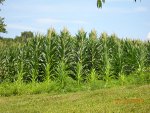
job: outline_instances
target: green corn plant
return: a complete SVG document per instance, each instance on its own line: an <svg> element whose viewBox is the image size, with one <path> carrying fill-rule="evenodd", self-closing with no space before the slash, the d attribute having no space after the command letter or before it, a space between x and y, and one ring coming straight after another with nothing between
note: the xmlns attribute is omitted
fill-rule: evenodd
<svg viewBox="0 0 150 113"><path fill-rule="evenodd" d="M145 42L145 46L147 51L146 56L145 69L146 67L145 71L145 75L147 75L147 82L150 83L150 40Z"/></svg>
<svg viewBox="0 0 150 113"><path fill-rule="evenodd" d="M120 75L124 75L123 68L124 68L124 64L123 55L123 50L121 48L121 44L122 43L118 42L118 50L117 48L118 56L118 60L117 58L118 64L118 73L119 77Z"/></svg>
<svg viewBox="0 0 150 113"><path fill-rule="evenodd" d="M31 80L33 84L35 84L37 80L39 72L38 69L39 71L39 58L40 54L39 56L40 53L39 48L42 42L42 40L40 40L40 36L37 36L31 40L29 48L30 54L31 55L30 58L31 62L30 60L31 68L31 73L32 79Z"/></svg>
<svg viewBox="0 0 150 113"><path fill-rule="evenodd" d="M23 83L24 69L24 57L23 59L24 54L23 47L22 50L19 46L18 52L19 50L19 54L17 58L17 63L16 61L17 65L16 63L17 67L17 69L16 78L17 78L15 82L15 89L13 93L17 94L21 92L20 91L22 87Z"/></svg>
<svg viewBox="0 0 150 113"><path fill-rule="evenodd" d="M58 65L57 70L58 79L61 79L59 80L61 83L61 87L64 88L66 84L67 79L66 81L66 79L70 76L68 75L71 74L71 64L70 60L72 57L72 49L71 36L69 32L66 28L64 28L60 35L59 40L58 38L58 43L57 54L56 54L58 59L57 60L58 64L57 62Z"/></svg>
<svg viewBox="0 0 150 113"><path fill-rule="evenodd" d="M95 84L98 79L97 73L96 73L95 69L91 69L91 71L89 75L88 76L88 81L91 86L95 85Z"/></svg>
<svg viewBox="0 0 150 113"><path fill-rule="evenodd" d="M85 54L86 59L85 57L86 61L87 71L89 72L92 70L90 69L94 69L98 70L99 61L100 51L100 44L98 43L99 41L97 39L97 34L95 30L92 30L89 35L89 38L86 43L86 56Z"/></svg>
<svg viewBox="0 0 150 113"><path fill-rule="evenodd" d="M121 40L118 38L117 37L114 33L113 36L112 34L110 39L112 39L110 41L112 42L110 44L112 48L112 53L111 51L112 57L112 63L113 75L116 77L114 78L118 78L123 75L124 75L124 69L125 63L124 62L124 58L123 47L124 49L123 44L123 40Z"/></svg>
<svg viewBox="0 0 150 113"><path fill-rule="evenodd" d="M19 50L19 54L17 58L18 62L17 60L17 80L16 81L18 85L22 84L23 80L24 72L24 56L23 58L24 54L24 51L22 47L22 50L20 46L18 52Z"/></svg>
<svg viewBox="0 0 150 113"><path fill-rule="evenodd" d="M101 45L99 44L99 40L97 38L97 34L95 30L92 30L89 35L89 38L86 43L86 55L85 57L86 61L85 59L86 66L85 66L86 68L87 74L88 72L87 76L88 74L87 79L88 81L91 86L95 85L95 83L98 78L97 72L99 71L100 59L101 53L100 55L101 49Z"/></svg>
<svg viewBox="0 0 150 113"><path fill-rule="evenodd" d="M82 29L78 31L78 34L76 34L75 48L74 55L75 63L74 61L75 65L75 76L77 77L75 77L77 81L78 85L78 87L83 79L85 64L86 60L85 62L86 55L85 57L85 50L86 38L86 34L83 29Z"/></svg>
<svg viewBox="0 0 150 113"><path fill-rule="evenodd" d="M82 64L78 62L76 68L76 77L78 86L80 86L82 79Z"/></svg>
<svg viewBox="0 0 150 113"><path fill-rule="evenodd" d="M24 44L22 48L23 48L23 68L24 72L23 70L24 74L23 81L27 83L32 81L32 67L33 69L32 62L32 58L33 60L32 56L33 52L31 51L34 49L31 48L32 38L29 42L28 40L26 44L25 42L25 46Z"/></svg>
<svg viewBox="0 0 150 113"><path fill-rule="evenodd" d="M14 82L16 80L16 76L15 76L17 72L16 67L17 56L18 54L16 47L11 46L11 49L10 47L6 53L6 56L4 60L5 64L4 67L5 65L5 73L6 71L5 75L6 79L11 82Z"/></svg>
<svg viewBox="0 0 150 113"><path fill-rule="evenodd" d="M147 61L146 57L147 53L147 50L145 46L141 41L137 41L136 43L138 44L135 44L136 48L136 58L138 67L137 68L137 72L141 79L145 79L143 78L145 69L145 64Z"/></svg>
<svg viewBox="0 0 150 113"><path fill-rule="evenodd" d="M147 59L146 66L149 67L150 67L150 40L146 42L145 41L145 45L147 49L147 53L146 57Z"/></svg>
<svg viewBox="0 0 150 113"><path fill-rule="evenodd" d="M51 38L50 39L57 36L57 34L54 28L50 28L49 30L48 28L47 34L47 38Z"/></svg>
<svg viewBox="0 0 150 113"><path fill-rule="evenodd" d="M69 77L70 71L66 69L68 69L68 68L66 64L62 61L58 64L58 66L56 72L58 83L60 83L60 86L63 90L67 84L67 78Z"/></svg>
<svg viewBox="0 0 150 113"><path fill-rule="evenodd" d="M0 42L1 40L0 45L0 82L1 84L4 80L6 76L6 59L7 53L6 52L7 50L3 48L5 48L3 43L1 39Z"/></svg>
<svg viewBox="0 0 150 113"><path fill-rule="evenodd" d="M103 72L104 76L103 74L103 81L104 79L106 83L105 86L105 88L110 81L112 77L111 74L112 73L111 70L111 60L109 54L110 49L109 49L107 44L108 40L108 37L106 33L102 33L101 38L103 45L103 67L104 65L103 70L104 68Z"/></svg>
<svg viewBox="0 0 150 113"><path fill-rule="evenodd" d="M7 39L2 41L3 43L4 44L0 45L1 52L0 57L0 78L3 78L0 81L2 80L4 81L6 80L8 82L12 82L16 81L17 75L16 77L17 73L17 63L19 54L18 47L19 46L18 43L13 42L13 40L11 39Z"/></svg>
<svg viewBox="0 0 150 113"><path fill-rule="evenodd" d="M44 58L44 63L45 77L45 81L49 83L54 77L53 78L54 73L53 73L55 69L55 61L56 63L55 56L55 51L57 51L56 44L57 42L56 37L57 39L57 35L54 29L49 29L46 37L44 40L42 48L43 53L42 56L43 60Z"/></svg>
<svg viewBox="0 0 150 113"><path fill-rule="evenodd" d="M68 65L68 68L70 68L72 64L70 63L73 61L71 61L73 58L73 49L74 43L73 45L72 39L70 33L67 29L68 28L64 28L61 32L58 43L58 55L59 59L57 59L63 61L67 64L65 65Z"/></svg>
<svg viewBox="0 0 150 113"><path fill-rule="evenodd" d="M24 76L23 69L23 62L19 62L18 65L18 69L19 67L17 74L17 81L16 81L18 85L22 83L23 81L23 74Z"/></svg>
<svg viewBox="0 0 150 113"><path fill-rule="evenodd" d="M119 74L119 79L121 83L122 86L126 84L125 83L127 82L126 76L124 74L120 73Z"/></svg>
<svg viewBox="0 0 150 113"><path fill-rule="evenodd" d="M125 74L128 75L135 71L137 67L136 64L136 52L135 47L132 41L133 40L126 39L125 41L124 39L123 48L123 53L125 66L124 67Z"/></svg>
<svg viewBox="0 0 150 113"><path fill-rule="evenodd" d="M48 84L51 80L51 75L52 77L50 70L51 67L49 63L46 63L45 70L45 80Z"/></svg>
<svg viewBox="0 0 150 113"><path fill-rule="evenodd" d="M86 33L82 28L75 36L71 36L68 30L65 27L58 36L54 29L49 29L47 35L43 36L37 35L33 38L30 39L25 42L20 42L16 40L0 40L0 82L6 81L13 82L18 82L18 84L24 81L27 83L31 82L34 84L37 82L45 82L49 83L52 81L58 80L62 89L68 84L68 77L76 80L78 85L79 86L87 80L92 84L96 80L102 79L106 82L105 86L107 86L109 82L111 82L112 78L119 79L122 85L126 84L126 79L127 75L131 76L135 73L141 76L141 78L145 76L145 71L147 76L149 75L150 61L150 42L146 41L146 42L134 40L125 39L125 40L118 39L115 35L108 36L106 33L102 33L101 38L99 39L95 30L92 30L88 37L87 37Z"/></svg>
<svg viewBox="0 0 150 113"><path fill-rule="evenodd" d="M91 30L91 32L89 34L89 39L92 40L96 40L97 38L97 33L95 29Z"/></svg>
<svg viewBox="0 0 150 113"><path fill-rule="evenodd" d="M5 79L6 81L7 70L6 57L7 53L6 55L6 48L3 52L1 47L0 54L1 54L0 57L0 66L1 64L0 69L0 83L2 83Z"/></svg>
<svg viewBox="0 0 150 113"><path fill-rule="evenodd" d="M116 67L118 71L117 73L122 85L124 85L126 83L126 79L124 71L124 65L125 67L124 58L123 54L124 56L123 51L122 47L124 46L121 46L121 41L118 41L117 44L117 51L116 55L117 53L117 58L116 59L118 63L117 62Z"/></svg>
<svg viewBox="0 0 150 113"><path fill-rule="evenodd" d="M115 79L119 79L122 85L126 82L125 77L126 79L124 72L124 67L125 65L124 60L123 47L124 49L123 44L123 40L121 40L114 34L113 34L106 40L108 40L107 44L108 52L108 56L110 60L109 61L111 66L110 67L110 77L111 78L107 77L109 79L113 78Z"/></svg>

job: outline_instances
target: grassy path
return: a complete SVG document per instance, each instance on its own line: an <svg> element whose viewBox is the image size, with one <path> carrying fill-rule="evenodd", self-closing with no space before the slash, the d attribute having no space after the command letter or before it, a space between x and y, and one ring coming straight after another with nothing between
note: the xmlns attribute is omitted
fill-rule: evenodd
<svg viewBox="0 0 150 113"><path fill-rule="evenodd" d="M101 89L93 91L86 91L74 93L60 94L55 95L49 94L26 95L16 96L4 97L0 97L0 113L149 113L150 111L150 85L144 85L142 86L132 86L115 88L105 89Z"/></svg>

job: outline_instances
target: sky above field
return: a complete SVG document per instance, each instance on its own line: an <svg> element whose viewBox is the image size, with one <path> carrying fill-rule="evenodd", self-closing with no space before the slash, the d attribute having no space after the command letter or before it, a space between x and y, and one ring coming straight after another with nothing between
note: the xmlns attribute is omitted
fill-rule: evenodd
<svg viewBox="0 0 150 113"><path fill-rule="evenodd" d="M6 0L3 6L0 6L2 10L1 9L0 15L5 18L5 22L8 26L6 28L8 32L7 34L0 33L1 36L10 37L14 38L16 35L20 35L21 32L26 31L32 31L36 33L46 34L47 30L52 27L55 28L58 33L66 26L73 36L75 35L80 28L84 28L84 29L88 34L93 28L98 32L99 36L101 32L106 32L109 34L115 33L121 38L126 38L126 37L134 39L140 39L144 40L150 38L150 0L137 0L137 3L132 2L135 0L107 0L102 9L98 9L96 6L96 0Z"/></svg>

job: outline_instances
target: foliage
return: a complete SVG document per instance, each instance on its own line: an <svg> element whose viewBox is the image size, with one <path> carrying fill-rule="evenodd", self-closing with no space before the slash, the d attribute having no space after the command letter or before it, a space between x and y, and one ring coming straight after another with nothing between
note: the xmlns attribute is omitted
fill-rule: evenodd
<svg viewBox="0 0 150 113"><path fill-rule="evenodd" d="M97 6L98 8L102 8L103 3L105 3L105 0L97 0ZM133 0L136 2L138 0ZM142 0L140 0L140 1L141 1Z"/></svg>
<svg viewBox="0 0 150 113"><path fill-rule="evenodd" d="M15 40L5 39L0 39L0 82L3 83L7 82L11 83L11 82L19 85L24 84L33 84L33 86L38 83L42 83L49 84L54 82L58 83L59 89L66 89L71 90L68 86L73 84L77 86L77 89L82 87L86 83L90 84L90 87L97 86L97 84L101 85L98 81L105 83L104 87L109 87L112 83L113 80L119 82L123 85L128 83L128 81L132 83L150 83L150 75L149 71L150 67L150 41L145 41L124 39L120 39L115 35L107 35L107 33L102 33L100 37L98 37L96 31L92 30L89 36L83 29L79 30L76 36L71 36L68 30L65 27L60 34L57 34L54 29L50 29L47 35L37 35L33 38L29 38L26 42L20 42ZM126 78L135 78L135 82Z"/></svg>
<svg viewBox="0 0 150 113"><path fill-rule="evenodd" d="M3 32L1 33L6 33L6 27L5 29L6 25L4 23L4 18L0 17L0 33ZM0 5L4 3L3 2L6 0L0 0ZM1 12L1 8L0 10Z"/></svg>
<svg viewBox="0 0 150 113"><path fill-rule="evenodd" d="M21 36L16 36L15 39L16 41L23 42L28 42L26 41L30 38L33 38L34 36L33 32L29 31L23 31L25 32L21 32Z"/></svg>
<svg viewBox="0 0 150 113"><path fill-rule="evenodd" d="M21 37L27 38L31 38L35 36L34 35L33 32L29 31L25 31L21 33Z"/></svg>

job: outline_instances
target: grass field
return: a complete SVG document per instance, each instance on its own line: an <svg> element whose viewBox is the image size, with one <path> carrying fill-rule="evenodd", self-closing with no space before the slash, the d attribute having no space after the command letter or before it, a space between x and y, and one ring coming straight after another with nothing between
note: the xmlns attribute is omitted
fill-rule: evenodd
<svg viewBox="0 0 150 113"><path fill-rule="evenodd" d="M133 85L131 86L121 87L123 86L112 88L107 88L91 91L85 91L73 93L59 94L44 94L28 95L14 96L4 97L0 97L0 113L149 113L150 109L150 85L135 86Z"/></svg>

